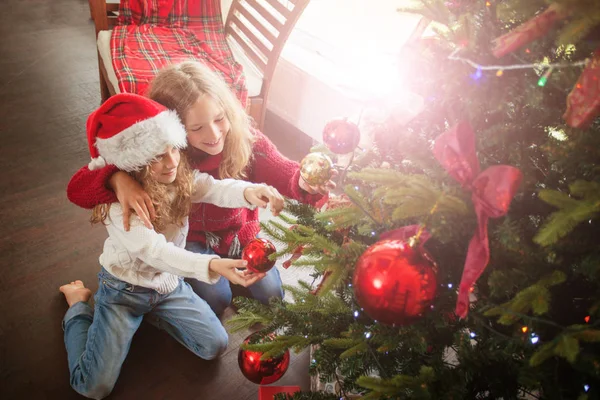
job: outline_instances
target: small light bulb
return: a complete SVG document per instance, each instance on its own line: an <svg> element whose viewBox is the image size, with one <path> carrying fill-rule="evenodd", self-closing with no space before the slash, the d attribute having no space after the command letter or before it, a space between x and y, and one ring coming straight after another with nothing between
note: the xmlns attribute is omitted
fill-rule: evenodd
<svg viewBox="0 0 600 400"><path fill-rule="evenodd" d="M532 335L531 339L530 340L532 344L537 344L539 341L539 337L535 336L537 335Z"/></svg>
<svg viewBox="0 0 600 400"><path fill-rule="evenodd" d="M358 311L354 311L354 316L356 319L359 315L359 312Z"/></svg>
<svg viewBox="0 0 600 400"><path fill-rule="evenodd" d="M589 391L590 387L590 386L586 384L585 386L584 384L584 391L587 392Z"/></svg>
<svg viewBox="0 0 600 400"><path fill-rule="evenodd" d="M452 283L448 283L447 287L450 289L454 288L453 287L453 284Z"/></svg>
<svg viewBox="0 0 600 400"><path fill-rule="evenodd" d="M470 335L471 338L475 338L476 336L475 332L471 332Z"/></svg>
<svg viewBox="0 0 600 400"><path fill-rule="evenodd" d="M470 75L473 80L477 81L481 79L482 77L482 71L481 67L477 67L476 71Z"/></svg>
<svg viewBox="0 0 600 400"><path fill-rule="evenodd" d="M368 340L371 336L371 333L370 332L366 332L365 335L365 336Z"/></svg>
<svg viewBox="0 0 600 400"><path fill-rule="evenodd" d="M548 78L544 76L542 76L538 81L537 85L541 87L544 87L547 82Z"/></svg>

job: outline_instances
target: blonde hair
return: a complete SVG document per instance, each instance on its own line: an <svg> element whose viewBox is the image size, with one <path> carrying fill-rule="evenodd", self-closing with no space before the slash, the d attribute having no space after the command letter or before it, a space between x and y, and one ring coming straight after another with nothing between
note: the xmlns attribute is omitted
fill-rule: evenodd
<svg viewBox="0 0 600 400"><path fill-rule="evenodd" d="M191 197L194 187L194 178L193 173L185 157L181 157L177 170L177 175L175 181L170 184L163 184L157 181L151 173L150 165L145 166L141 171L129 173L133 178L141 184L145 191L149 196L155 208L156 214L156 218L152 222L154 227L157 232L164 232L165 227L171 224L175 224L179 226L183 226L185 217L189 215L191 208ZM91 224L98 223L104 224L109 215L109 204L101 204L94 207L90 220Z"/></svg>
<svg viewBox="0 0 600 400"><path fill-rule="evenodd" d="M255 138L250 129L250 119L239 101L225 82L214 72L200 62L188 61L167 67L158 73L151 84L148 95L151 99L177 112L185 125L185 116L189 108L203 95L208 95L222 107L230 124L230 129L225 140L222 159L219 166L219 178L231 178L238 179L247 177L245 169L252 158L252 148Z"/></svg>

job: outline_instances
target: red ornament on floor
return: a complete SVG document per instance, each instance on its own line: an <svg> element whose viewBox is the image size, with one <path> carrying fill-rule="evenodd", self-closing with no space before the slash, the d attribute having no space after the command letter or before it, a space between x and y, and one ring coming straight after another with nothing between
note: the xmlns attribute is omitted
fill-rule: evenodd
<svg viewBox="0 0 600 400"><path fill-rule="evenodd" d="M286 372L289 366L290 358L289 349L283 355L265 360L261 360L263 353L254 351L245 350L240 347L238 354L238 364L243 375L249 380L254 383L262 385L270 384L280 379ZM244 344L251 343L263 343L269 338L256 341L253 340L253 334L244 339Z"/></svg>
<svg viewBox="0 0 600 400"><path fill-rule="evenodd" d="M354 273L353 282L354 292L358 303L368 316L386 325L406 325L412 323L428 310L436 294L437 287L436 266L429 255L419 246L411 247L406 240L382 240L369 247L358 260Z"/></svg>
<svg viewBox="0 0 600 400"><path fill-rule="evenodd" d="M323 140L328 149L332 152L338 154L346 154L351 152L358 146L360 139L360 132L357 125L344 119L339 119L328 122L326 125L323 132Z"/></svg>
<svg viewBox="0 0 600 400"><path fill-rule="evenodd" d="M275 260L270 260L269 256L277 251L275 247L269 240L257 238L249 242L244 249L242 253L242 259L248 262L247 267L251 272L263 273L268 271L275 265Z"/></svg>

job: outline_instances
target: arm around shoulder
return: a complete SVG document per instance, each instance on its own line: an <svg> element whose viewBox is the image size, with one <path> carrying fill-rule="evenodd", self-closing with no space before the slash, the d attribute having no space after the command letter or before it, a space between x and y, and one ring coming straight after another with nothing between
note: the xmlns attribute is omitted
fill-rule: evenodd
<svg viewBox="0 0 600 400"><path fill-rule="evenodd" d="M91 170L86 166L77 171L71 179L67 187L67 196L70 201L80 207L88 209L94 208L97 204L112 203L117 201L116 194L111 190L107 186L109 180L113 174L119 171L117 167L109 165L105 167L97 170Z"/></svg>

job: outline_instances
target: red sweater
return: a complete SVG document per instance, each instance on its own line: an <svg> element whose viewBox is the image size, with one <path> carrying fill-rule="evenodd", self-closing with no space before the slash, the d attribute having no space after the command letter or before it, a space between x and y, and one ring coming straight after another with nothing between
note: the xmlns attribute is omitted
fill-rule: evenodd
<svg viewBox="0 0 600 400"><path fill-rule="evenodd" d="M258 217L258 210L221 208L214 205L201 203L194 204L189 218L190 226L188 241L207 243L221 256L236 256L245 245L257 235L260 229ZM253 157L247 168L247 180L254 183L265 183L274 187L284 196L310 204L315 204L321 200L323 196L310 194L299 188L299 165L280 154L274 144L260 132L254 131L257 138L253 147ZM80 169L72 178L68 185L67 194L70 201L81 207L90 209L99 204L118 202L115 193L107 187L108 180L118 169L111 165L99 170L90 171L87 166ZM192 167L218 178L218 168L222 155L209 156L205 153L191 148L188 154Z"/></svg>

